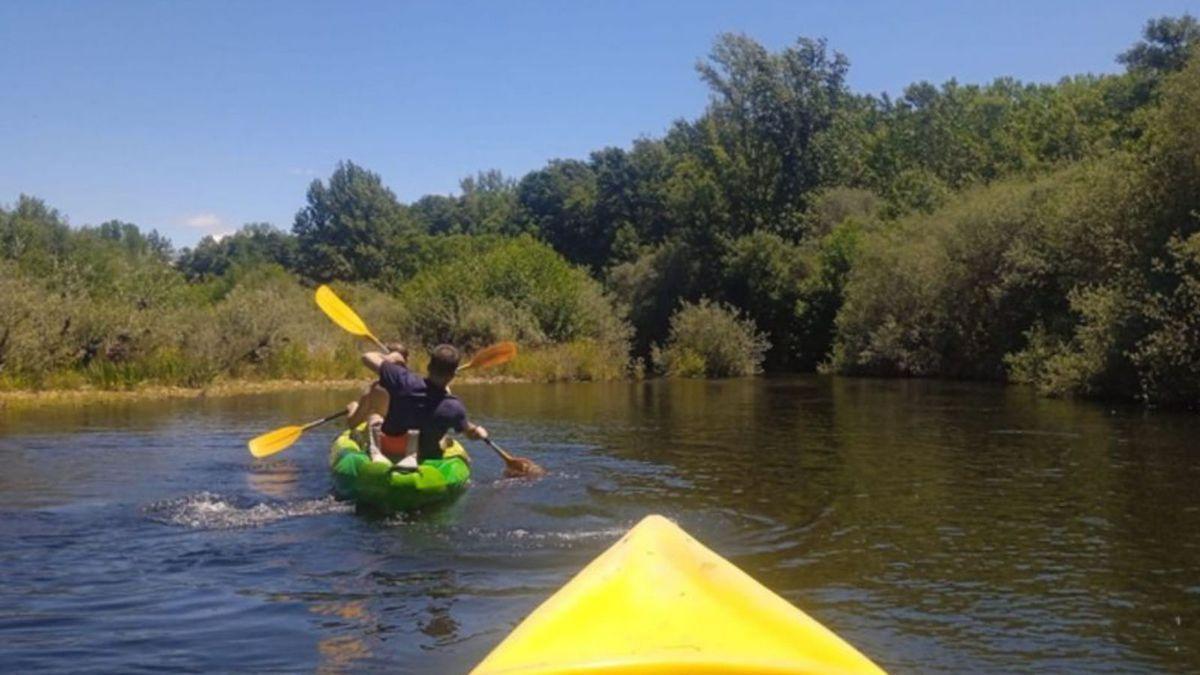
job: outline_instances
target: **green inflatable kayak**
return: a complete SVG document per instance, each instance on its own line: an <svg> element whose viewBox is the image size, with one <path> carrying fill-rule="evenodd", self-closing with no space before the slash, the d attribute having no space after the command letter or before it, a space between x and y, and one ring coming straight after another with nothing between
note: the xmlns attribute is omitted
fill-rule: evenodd
<svg viewBox="0 0 1200 675"><path fill-rule="evenodd" d="M372 462L362 445L364 431L360 429L344 431L333 443L330 454L330 462L335 494L340 498L383 512L409 511L451 500L464 491L470 478L470 459L464 448L456 441L451 442L442 459L422 461L415 471L399 471L381 462Z"/></svg>

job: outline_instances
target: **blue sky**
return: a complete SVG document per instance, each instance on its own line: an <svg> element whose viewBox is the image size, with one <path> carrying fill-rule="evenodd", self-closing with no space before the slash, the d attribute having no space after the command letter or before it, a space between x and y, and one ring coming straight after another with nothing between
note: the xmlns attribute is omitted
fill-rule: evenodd
<svg viewBox="0 0 1200 675"><path fill-rule="evenodd" d="M453 193L461 177L494 167L516 177L556 157L580 157L607 145L627 146L637 136L662 134L674 119L698 115L708 96L693 69L720 32L738 30L776 49L800 36L823 37L851 60L850 85L856 92L895 92L917 80L983 82L1004 74L1032 81L1053 81L1066 74L1117 71L1114 56L1138 39L1148 17L1200 13L1200 0L861 2L470 2L63 2L12 0L0 4L0 203L11 204L21 192L42 197L80 226L117 218L165 232L180 246L257 220L288 229L312 178L326 178L338 160L350 159L375 171L406 202L428 193Z"/></svg>

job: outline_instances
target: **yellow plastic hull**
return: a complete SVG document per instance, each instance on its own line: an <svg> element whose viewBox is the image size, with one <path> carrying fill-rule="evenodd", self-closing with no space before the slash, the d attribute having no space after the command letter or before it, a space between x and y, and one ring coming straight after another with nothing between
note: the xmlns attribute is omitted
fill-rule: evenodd
<svg viewBox="0 0 1200 675"><path fill-rule="evenodd" d="M629 674L706 673L883 673L881 669L831 631L686 534L662 516L649 516L590 564L521 623L473 672L477 675L511 674L616 673Z"/></svg>

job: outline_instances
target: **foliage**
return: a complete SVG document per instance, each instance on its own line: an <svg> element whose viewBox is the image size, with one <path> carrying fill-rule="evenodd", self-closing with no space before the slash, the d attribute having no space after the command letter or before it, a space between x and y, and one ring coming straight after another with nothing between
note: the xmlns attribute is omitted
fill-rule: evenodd
<svg viewBox="0 0 1200 675"><path fill-rule="evenodd" d="M1200 43L1200 24L1188 13L1178 18L1164 17L1148 21L1143 30L1143 40L1118 56L1116 60L1134 71L1147 71L1159 74L1169 74L1183 69L1194 47Z"/></svg>
<svg viewBox="0 0 1200 675"><path fill-rule="evenodd" d="M587 163L573 160L555 160L543 169L531 172L522 179L518 187L518 198L523 212L535 231L569 260L596 268L607 258L614 230L611 223L600 223L594 218L597 190L594 172Z"/></svg>
<svg viewBox="0 0 1200 675"><path fill-rule="evenodd" d="M296 268L298 261L297 240L267 223L249 223L235 233L218 239L210 235L204 237L194 248L182 250L176 265L190 280L208 280L228 274L237 266L248 267L270 263L286 268Z"/></svg>
<svg viewBox="0 0 1200 675"><path fill-rule="evenodd" d="M535 382L579 381L598 381L622 379L630 375L627 347L624 343L591 339L582 339L563 343L553 344L522 351L514 361L491 372L501 378L512 377Z"/></svg>
<svg viewBox="0 0 1200 675"><path fill-rule="evenodd" d="M499 171L491 170L463 179L460 183L461 194L457 196L428 195L411 204L410 211L420 230L435 235L467 234L472 235L514 235L522 232L518 211L516 182L504 176Z"/></svg>
<svg viewBox="0 0 1200 675"><path fill-rule="evenodd" d="M802 38L775 55L745 35L726 34L719 38L707 62L696 67L714 95L707 116L713 122L701 157L724 190L733 224L745 229L770 228L789 236L795 236L798 216L805 210L809 195L824 182L831 165L819 138L833 127L836 112L849 95L844 83L849 64L841 53L828 53L825 41Z"/></svg>
<svg viewBox="0 0 1200 675"><path fill-rule="evenodd" d="M633 353L640 359L650 355L652 345L664 340L670 327L665 319L675 312L681 302L699 299L713 276L709 267L714 261L703 259L692 245L677 239L673 239L647 250L635 260L614 266L609 273L609 284L618 302L627 309L630 321L634 329Z"/></svg>
<svg viewBox="0 0 1200 675"><path fill-rule="evenodd" d="M760 372L765 353L770 345L765 335L759 333L752 320L742 318L736 310L728 306L702 299L696 303L686 303L671 318L669 336L664 346L654 348L653 359L655 366L666 374L683 377L730 377L750 375Z"/></svg>
<svg viewBox="0 0 1200 675"><path fill-rule="evenodd" d="M630 372L629 357L681 376L821 369L846 373L1018 380L1049 394L1139 398L1155 404L1197 406L1200 206L1200 57L1193 56L1200 30L1188 15L1149 21L1140 41L1118 57L1126 72L1033 84L1001 76L987 83L914 82L897 97L855 94L846 87L849 61L822 41L802 38L774 52L744 35L721 35L697 69L711 96L701 115L675 121L665 133L574 159L555 159L517 179L490 170L463 179L456 194L427 196L402 205L378 175L348 161L311 187L289 233L254 223L223 239L207 238L176 255L167 239L119 220L76 229L41 200L23 195L0 213L0 386L130 386L143 381L203 385L224 377L336 377L358 373L354 344L314 312L309 285L331 281L382 334L424 345L450 340L470 349L501 339L518 339L526 355L506 373L536 379L607 378Z"/></svg>
<svg viewBox="0 0 1200 675"><path fill-rule="evenodd" d="M427 346L448 342L469 347L480 347L499 340L510 339L533 345L588 339L627 345L628 333L627 326L602 288L584 272L569 265L549 247L528 237L519 237L480 255L464 257L420 273L398 290L398 297L408 314L406 333Z"/></svg>
<svg viewBox="0 0 1200 675"><path fill-rule="evenodd" d="M293 227L303 272L309 278L322 282L337 279L355 281L375 279L385 272L387 265L386 253L394 240L415 233L415 228L392 191L384 186L379 176L350 162L341 162L327 184L315 179L309 187L307 198L308 205L297 213Z"/></svg>
<svg viewBox="0 0 1200 675"><path fill-rule="evenodd" d="M756 326L769 336L772 347L769 356L770 365L779 368L796 368L804 356L801 352L801 342L804 336L796 330L804 285L810 271L800 246L789 243L777 234L765 231L757 231L731 242L722 264L722 298L732 306L740 308Z"/></svg>
<svg viewBox="0 0 1200 675"><path fill-rule="evenodd" d="M1193 357L1193 238L1200 227L1200 127L1194 112L1200 105L1200 60L1163 82L1160 105L1148 116L1143 141L1131 151L1072 166L1038 180L998 183L928 216L914 215L868 236L850 278L838 323L835 367L847 372L1004 378L1032 383L1045 393L1132 398L1173 405L1198 404L1187 382L1200 375Z"/></svg>

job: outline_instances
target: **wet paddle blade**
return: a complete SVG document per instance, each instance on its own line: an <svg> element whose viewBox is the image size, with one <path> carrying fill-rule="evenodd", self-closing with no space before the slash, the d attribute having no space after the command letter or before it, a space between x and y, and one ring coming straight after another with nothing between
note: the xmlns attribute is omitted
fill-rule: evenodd
<svg viewBox="0 0 1200 675"><path fill-rule="evenodd" d="M369 339L377 343L381 342L370 332L362 319L326 285L321 285L316 289L315 296L316 302L322 311L336 324L351 334Z"/></svg>
<svg viewBox="0 0 1200 675"><path fill-rule="evenodd" d="M257 458L267 457L288 448L298 440L304 431L304 426L287 426L261 435L249 441L248 446L250 453Z"/></svg>
<svg viewBox="0 0 1200 675"><path fill-rule="evenodd" d="M546 475L546 470L527 458L513 456L487 437L484 442L498 454L505 464L504 477L521 477L536 478Z"/></svg>
<svg viewBox="0 0 1200 675"><path fill-rule="evenodd" d="M529 478L536 478L546 475L546 470L527 458L511 456L505 459L505 467L504 476L508 477Z"/></svg>
<svg viewBox="0 0 1200 675"><path fill-rule="evenodd" d="M497 366L512 360L517 354L517 346L515 342L505 341L488 347L475 354L466 364L460 366L459 370L470 368L485 368Z"/></svg>

